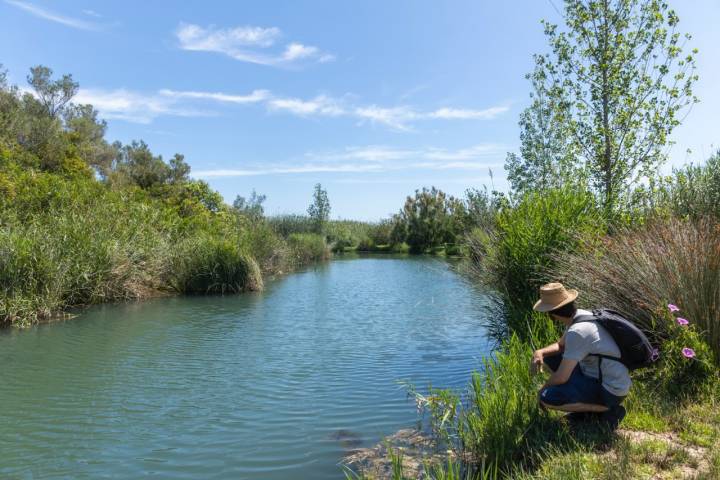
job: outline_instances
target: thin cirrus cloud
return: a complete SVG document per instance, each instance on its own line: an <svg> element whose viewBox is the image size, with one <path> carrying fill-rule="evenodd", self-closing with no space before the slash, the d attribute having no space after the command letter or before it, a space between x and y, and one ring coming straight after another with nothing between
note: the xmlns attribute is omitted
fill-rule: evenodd
<svg viewBox="0 0 720 480"><path fill-rule="evenodd" d="M318 95L308 99L280 96L264 89L256 89L247 94L233 94L221 92L195 91L187 91L163 89L151 94L140 93L122 89L113 90L91 89L81 89L75 100L79 103L92 103L106 119L120 119L131 122L146 124L161 116L204 116L219 115L216 111L207 109L209 105L226 105L247 106L255 104L263 106L268 113L279 114L283 113L303 118L322 117L342 117L354 120L361 125L366 124L381 125L397 131L412 131L415 123L425 121L489 120L507 111L509 106L497 106L479 110L443 108L425 111L408 106L387 107L375 105L359 105L349 102L345 96L339 98L326 95Z"/></svg>
<svg viewBox="0 0 720 480"><path fill-rule="evenodd" d="M240 61L270 66L288 66L304 61L312 61L323 63L331 61L335 59L334 55L322 51L317 47L296 42L287 43L283 48L277 49L276 45L282 36L281 30L276 27L241 26L232 28L203 27L193 24L181 23L175 33L181 49L191 51L201 51L219 53Z"/></svg>
<svg viewBox="0 0 720 480"><path fill-rule="evenodd" d="M4 0L6 4L24 11L36 17L63 25L69 27L82 30L90 30L92 31L99 30L103 27L96 23L64 15L38 6L29 2L17 0Z"/></svg>
<svg viewBox="0 0 720 480"><path fill-rule="evenodd" d="M110 90L81 88L74 98L74 102L80 104L91 104L98 110L105 119L118 119L134 123L149 124L156 118L160 116L175 116L188 117L211 116L216 114L213 112L190 107L177 105L176 101L159 94L147 95L122 89Z"/></svg>
<svg viewBox="0 0 720 480"><path fill-rule="evenodd" d="M486 143L458 149L449 149L430 147L406 149L388 146L376 145L357 147L348 147L344 150L325 152L308 152L298 164L286 164L250 166L236 169L231 168L195 171L192 175L197 178L221 178L311 173L379 173L395 171L420 170L455 170L476 171L501 166L504 153L509 149L506 145Z"/></svg>

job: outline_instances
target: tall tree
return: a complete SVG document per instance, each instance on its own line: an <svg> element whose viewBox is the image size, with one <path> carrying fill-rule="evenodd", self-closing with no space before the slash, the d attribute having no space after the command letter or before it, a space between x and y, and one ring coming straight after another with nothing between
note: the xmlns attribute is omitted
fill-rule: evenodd
<svg viewBox="0 0 720 480"><path fill-rule="evenodd" d="M51 117L57 117L75 95L79 88L79 84L72 79L72 75L67 74L56 80L51 79L53 71L50 68L40 65L30 68L30 74L27 78L28 83L33 87L40 102Z"/></svg>
<svg viewBox="0 0 720 480"><path fill-rule="evenodd" d="M264 209L263 204L267 198L266 195L259 194L253 189L249 198L247 200L244 196L237 195L233 203L233 208L238 212L254 220L260 220L264 215Z"/></svg>
<svg viewBox="0 0 720 480"><path fill-rule="evenodd" d="M561 31L556 25L544 21L545 30L551 49L551 54L536 56L536 70L548 81L544 88L550 95L551 109L563 113L559 118L567 118L562 127L571 135L577 149L579 166L587 168L593 186L599 194L609 215L634 184L653 175L667 156L667 147L671 144L669 136L689 106L697 101L691 90L698 77L695 73L695 50L682 54L689 36L676 32L679 18L664 0L565 0L565 29ZM567 105L567 114L561 111Z"/></svg>
<svg viewBox="0 0 720 480"><path fill-rule="evenodd" d="M320 183L315 185L313 195L313 203L308 208L308 214L313 221L316 233L322 233L328 220L329 220L330 210L331 209L327 193L322 187Z"/></svg>
<svg viewBox="0 0 720 480"><path fill-rule="evenodd" d="M540 190L559 186L570 181L581 181L585 176L582 168L577 165L578 149L569 128L569 115L570 107L567 97L562 90L549 82L548 73L543 66L544 58L536 56L537 65L533 73L525 76L532 83L531 105L521 113L519 122L520 130L520 154L508 153L505 164L508 179L513 191L520 193L532 190Z"/></svg>

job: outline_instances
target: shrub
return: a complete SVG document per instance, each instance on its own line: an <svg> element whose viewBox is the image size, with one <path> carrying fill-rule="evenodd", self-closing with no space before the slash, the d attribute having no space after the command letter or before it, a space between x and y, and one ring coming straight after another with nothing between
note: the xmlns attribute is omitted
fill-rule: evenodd
<svg viewBox="0 0 720 480"><path fill-rule="evenodd" d="M71 306L144 297L148 291L156 289L162 281L166 265L169 235L163 228L162 212L136 203L121 203L112 195L105 195L94 204L89 202L82 208L56 208L29 216L25 211L20 217L13 211L4 211L4 221L0 228L0 318L14 323L24 323L36 321Z"/></svg>
<svg viewBox="0 0 720 480"><path fill-rule="evenodd" d="M372 238L367 237L363 237L358 243L357 248L358 251L368 252L376 250L376 245Z"/></svg>
<svg viewBox="0 0 720 480"><path fill-rule="evenodd" d="M386 219L370 226L369 232L369 236L375 245L390 245L392 242L391 236L392 234L393 224L391 220Z"/></svg>
<svg viewBox="0 0 720 480"><path fill-rule="evenodd" d="M689 165L674 171L669 183L660 190L661 198L660 205L669 208L674 214L697 219L706 216L713 216L720 220L720 150L708 159L704 165Z"/></svg>
<svg viewBox="0 0 720 480"><path fill-rule="evenodd" d="M710 220L700 221L670 219L649 223L641 229L624 228L605 238L592 254L571 252L558 257L556 265L548 274L580 290L584 302L597 306L605 306L619 310L641 326L656 333L659 341L668 336L667 325L655 321L657 305L676 304L680 309L679 315L689 320L702 334L714 351L716 358L720 358L720 225Z"/></svg>
<svg viewBox="0 0 720 480"><path fill-rule="evenodd" d="M691 395L697 392L717 370L713 360L713 353L698 331L696 324L686 323L684 317L677 317L666 311L657 315L656 327L665 332L665 338L659 343L657 364L653 368L641 371L641 378L651 385L675 396L680 394Z"/></svg>
<svg viewBox="0 0 720 480"><path fill-rule="evenodd" d="M322 235L307 233L301 234L295 233L288 236L288 244L291 251L291 255L296 265L300 266L319 261L326 260L330 257L330 251Z"/></svg>
<svg viewBox="0 0 720 480"><path fill-rule="evenodd" d="M188 239L178 247L172 262L172 270L170 274L172 288L181 293L197 293L201 294L214 293L234 293L261 290L263 286L262 276L255 260L241 250L238 245L230 241L206 236Z"/></svg>
<svg viewBox="0 0 720 480"><path fill-rule="evenodd" d="M567 188L525 194L511 207L506 207L498 213L495 230L491 232L479 229L474 229L469 238L471 259L474 263L474 271L480 280L499 292L505 314L490 315L490 329L496 337L502 338L513 332L526 339L532 327L529 322L536 317L528 317L528 311L537 297L539 287L545 280L543 274L555 265L559 252L576 250L582 246L579 238L592 238L604 231L604 223L591 193Z"/></svg>
<svg viewBox="0 0 720 480"><path fill-rule="evenodd" d="M286 238L295 233L311 233L314 231L315 225L309 217L300 215L280 215L278 216L268 217L267 220L271 227L280 235Z"/></svg>

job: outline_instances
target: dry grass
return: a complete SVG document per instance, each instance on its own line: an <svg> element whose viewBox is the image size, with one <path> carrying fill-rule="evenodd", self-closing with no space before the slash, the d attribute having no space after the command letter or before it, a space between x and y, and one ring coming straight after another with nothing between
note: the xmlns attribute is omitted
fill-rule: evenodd
<svg viewBox="0 0 720 480"><path fill-rule="evenodd" d="M549 276L581 291L582 304L614 308L626 314L639 325L663 335L662 327L654 323L658 307L670 303L678 305L682 311L678 314L687 319L701 331L716 355L720 360L720 225L711 220L697 221L669 219L654 221L637 230L627 228L616 231L612 236L606 237L594 254L580 253L562 253L555 268L549 272Z"/></svg>

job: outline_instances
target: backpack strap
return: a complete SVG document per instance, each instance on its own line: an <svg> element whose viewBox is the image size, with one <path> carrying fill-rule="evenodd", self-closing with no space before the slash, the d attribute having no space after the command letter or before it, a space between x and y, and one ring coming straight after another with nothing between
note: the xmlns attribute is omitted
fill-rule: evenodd
<svg viewBox="0 0 720 480"><path fill-rule="evenodd" d="M609 355L599 354L588 354L588 356L593 356L598 357L598 368L599 380L602 386L603 379L602 366L602 360L607 359L617 361L622 363L621 358ZM599 318L595 315L582 315L575 318L571 325L578 323L591 322L597 323Z"/></svg>

